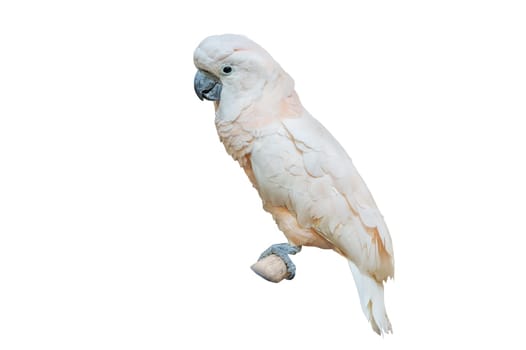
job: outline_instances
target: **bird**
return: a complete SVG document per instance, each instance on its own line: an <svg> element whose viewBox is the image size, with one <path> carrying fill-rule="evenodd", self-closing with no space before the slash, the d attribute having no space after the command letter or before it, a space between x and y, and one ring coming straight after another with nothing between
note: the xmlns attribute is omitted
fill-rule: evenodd
<svg viewBox="0 0 526 350"><path fill-rule="evenodd" d="M357 288L362 310L374 331L379 334L392 333L392 327L387 314L384 299L384 282L394 277L394 256L392 239L383 217L366 185L346 151L327 129L304 108L295 90L294 81L263 47L243 35L223 34L209 36L200 42L194 52L193 59L197 71L194 78L194 91L201 100L213 101L217 133L227 152L241 166L261 198L264 210L272 215L278 227L285 235L287 242L272 245L261 256L276 255L283 259L289 273L287 279L293 279L296 269L288 254L297 254L303 246L331 249L347 260Z"/></svg>

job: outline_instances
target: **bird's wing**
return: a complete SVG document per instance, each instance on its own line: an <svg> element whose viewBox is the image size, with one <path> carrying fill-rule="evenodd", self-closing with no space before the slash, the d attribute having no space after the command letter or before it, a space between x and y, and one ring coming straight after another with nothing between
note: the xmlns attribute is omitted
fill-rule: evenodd
<svg viewBox="0 0 526 350"><path fill-rule="evenodd" d="M377 257L367 265L386 270L386 262L389 266L383 275L392 276L393 272L393 249L392 242L388 229L380 212L372 196L365 183L355 168L349 156L338 142L321 123L320 123L306 112L302 117L286 119L282 122L290 138L302 156L303 164L308 175L313 178L312 184L327 187L336 192L336 196L327 199L328 188L324 188L319 191L324 195L317 196L315 191L310 191L313 202L318 202L320 215L330 215L330 211L336 211L340 213L344 206L350 220L342 219L341 213L338 220L326 226L320 233L336 245L351 245L351 251L366 251L366 256ZM339 233L334 231L342 226L348 225ZM370 254L375 248L378 254Z"/></svg>

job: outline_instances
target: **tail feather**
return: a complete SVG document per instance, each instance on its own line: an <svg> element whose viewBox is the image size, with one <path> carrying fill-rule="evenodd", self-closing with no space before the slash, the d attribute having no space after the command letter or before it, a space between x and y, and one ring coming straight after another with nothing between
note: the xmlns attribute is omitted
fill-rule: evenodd
<svg viewBox="0 0 526 350"><path fill-rule="evenodd" d="M387 315L384 302L384 292L383 283L377 281L369 275L362 273L358 267L354 263L349 260L349 265L351 269L359 295L362 309L366 317L371 324L374 331L380 335L384 333L392 333L392 327Z"/></svg>

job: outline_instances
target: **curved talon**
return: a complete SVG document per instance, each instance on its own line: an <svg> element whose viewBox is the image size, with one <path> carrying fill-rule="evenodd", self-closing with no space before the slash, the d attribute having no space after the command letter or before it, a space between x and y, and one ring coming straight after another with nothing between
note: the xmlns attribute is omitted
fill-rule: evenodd
<svg viewBox="0 0 526 350"><path fill-rule="evenodd" d="M301 251L302 247L300 246L294 246L290 244L286 243L278 243L280 244L275 244L266 249L260 256L259 261L263 258L272 254L276 254L276 255L280 256L280 254L289 254L294 255L299 252Z"/></svg>
<svg viewBox="0 0 526 350"><path fill-rule="evenodd" d="M279 244L275 244L270 247L263 252L258 260L260 260L270 255L274 254L281 258L285 264L289 273L288 277L285 278L291 281L295 276L296 268L289 256L289 254L295 255L297 253L301 251L301 246L294 246L290 244L286 243L281 243Z"/></svg>

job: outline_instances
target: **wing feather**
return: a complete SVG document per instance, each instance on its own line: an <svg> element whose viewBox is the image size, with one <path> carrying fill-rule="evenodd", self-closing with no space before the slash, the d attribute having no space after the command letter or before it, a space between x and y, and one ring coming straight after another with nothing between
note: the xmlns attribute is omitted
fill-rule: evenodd
<svg viewBox="0 0 526 350"><path fill-rule="evenodd" d="M352 258L372 273L378 272L379 279L384 279L388 276L392 276L394 271L394 258L392 242L387 226L372 196L365 183L355 168L350 158L342 147L332 135L315 119L306 112L302 117L282 120L282 124L287 131L289 137L301 154L306 172L313 178L310 182L309 190L310 198L318 204L309 209L311 219L315 217L320 224L320 234L330 241L343 251L348 251ZM305 213L301 213L301 221L306 221Z"/></svg>

